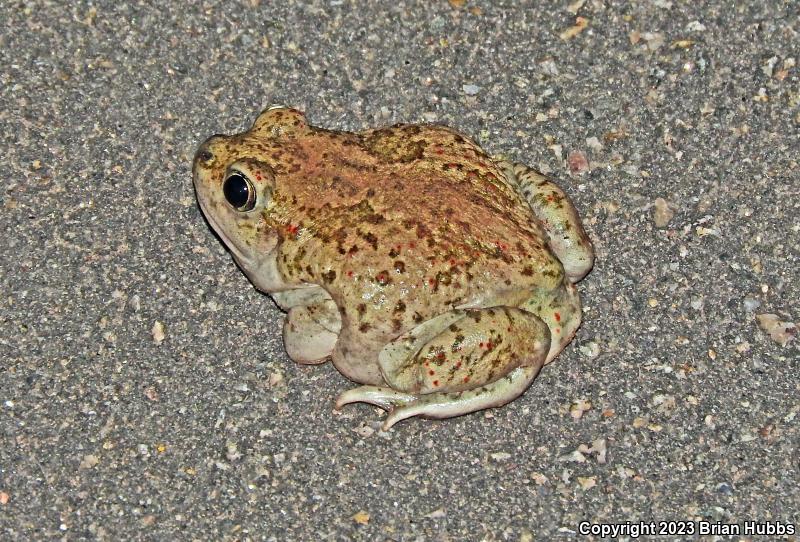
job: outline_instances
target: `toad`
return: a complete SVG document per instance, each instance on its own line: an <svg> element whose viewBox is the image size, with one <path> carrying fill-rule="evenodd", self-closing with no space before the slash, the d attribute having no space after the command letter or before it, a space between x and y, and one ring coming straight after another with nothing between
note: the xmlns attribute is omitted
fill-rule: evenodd
<svg viewBox="0 0 800 542"><path fill-rule="evenodd" d="M260 114L250 130L236 135L215 135L200 145L193 162L193 178L200 209L256 289L269 294L288 313L282 330L288 357L304 365L330 361L346 377L360 385L339 395L336 408L355 402L371 403L388 411L383 429L409 417L446 418L505 404L525 392L543 365L551 362L572 339L581 321L581 306L575 284L593 267L593 248L572 202L556 184L528 166L491 156L468 137L444 126L404 124L352 133L313 127L299 110L274 105Z"/></svg>

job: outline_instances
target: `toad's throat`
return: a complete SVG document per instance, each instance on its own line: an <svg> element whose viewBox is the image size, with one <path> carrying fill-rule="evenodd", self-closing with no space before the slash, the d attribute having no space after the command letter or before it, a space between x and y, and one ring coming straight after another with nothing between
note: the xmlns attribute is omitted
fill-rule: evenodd
<svg viewBox="0 0 800 542"><path fill-rule="evenodd" d="M254 267L253 262L254 258L250 258L245 255L244 248L239 245L239 240L234 237L229 237L225 232L224 228L222 228L213 215L214 214L209 212L206 202L202 198L198 198L204 216L214 231L220 238L226 248L230 251L238 265L243 269L248 269Z"/></svg>

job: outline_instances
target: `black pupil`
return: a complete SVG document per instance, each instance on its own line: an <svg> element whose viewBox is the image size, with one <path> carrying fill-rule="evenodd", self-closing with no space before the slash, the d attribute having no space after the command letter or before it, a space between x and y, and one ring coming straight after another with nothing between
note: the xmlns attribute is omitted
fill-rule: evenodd
<svg viewBox="0 0 800 542"><path fill-rule="evenodd" d="M232 206L238 209L244 207L250 199L250 186L246 179L239 173L233 173L225 181L223 187L223 192L226 199Z"/></svg>

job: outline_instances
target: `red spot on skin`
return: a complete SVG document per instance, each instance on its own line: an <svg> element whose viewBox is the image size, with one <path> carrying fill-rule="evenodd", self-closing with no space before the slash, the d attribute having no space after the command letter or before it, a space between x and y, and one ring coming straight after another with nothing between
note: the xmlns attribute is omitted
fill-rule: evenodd
<svg viewBox="0 0 800 542"><path fill-rule="evenodd" d="M438 380L434 380L433 383L434 386L438 386L439 385L439 381Z"/></svg>
<svg viewBox="0 0 800 542"><path fill-rule="evenodd" d="M458 369L460 368L462 364L460 360L459 362L456 363L455 368Z"/></svg>
<svg viewBox="0 0 800 542"><path fill-rule="evenodd" d="M483 348L484 347L484 343L482 342L480 342L479 345L480 348Z"/></svg>
<svg viewBox="0 0 800 542"><path fill-rule="evenodd" d="M554 198L552 194L548 194L546 197L547 200L551 202L554 201Z"/></svg>
<svg viewBox="0 0 800 542"><path fill-rule="evenodd" d="M296 236L299 230L299 226L290 224L286 224L286 231L291 234Z"/></svg>
<svg viewBox="0 0 800 542"><path fill-rule="evenodd" d="M429 375L432 376L436 373L432 370L429 370Z"/></svg>
<svg viewBox="0 0 800 542"><path fill-rule="evenodd" d="M416 243L412 242L410 243L409 244L409 249L413 249L415 248L415 244Z"/></svg>
<svg viewBox="0 0 800 542"><path fill-rule="evenodd" d="M262 178L260 174L257 174L256 177L257 180L260 181L262 180Z"/></svg>
<svg viewBox="0 0 800 542"><path fill-rule="evenodd" d="M454 258L453 260L452 257L449 261L450 265L453 266L457 263L456 262Z"/></svg>
<svg viewBox="0 0 800 542"><path fill-rule="evenodd" d="M465 383L469 382L470 377L469 376L465 376L463 379L464 384Z"/></svg>
<svg viewBox="0 0 800 542"><path fill-rule="evenodd" d="M390 280L389 276L387 272L381 272L376 275L376 280L379 284L384 285L388 284L389 280Z"/></svg>
<svg viewBox="0 0 800 542"><path fill-rule="evenodd" d="M554 331L556 334L560 334L561 332L561 328L555 328Z"/></svg>
<svg viewBox="0 0 800 542"><path fill-rule="evenodd" d="M353 275L353 271L348 271L347 274L348 277L352 277Z"/></svg>
<svg viewBox="0 0 800 542"><path fill-rule="evenodd" d="M494 243L498 249L499 248L502 251L507 251L508 247L508 245L503 243L499 241L495 241Z"/></svg>
<svg viewBox="0 0 800 542"><path fill-rule="evenodd" d="M557 312L553 314L556 321L560 321L561 317L559 313Z"/></svg>
<svg viewBox="0 0 800 542"><path fill-rule="evenodd" d="M435 149L435 152L440 155L444 153L444 150L440 148L436 148L438 149Z"/></svg>
<svg viewBox="0 0 800 542"><path fill-rule="evenodd" d="M491 342L487 342L486 345L487 350L491 350L493 347L493 343Z"/></svg>
<svg viewBox="0 0 800 542"><path fill-rule="evenodd" d="M435 283L435 279L433 278L429 278L428 280L429 284L434 285Z"/></svg>

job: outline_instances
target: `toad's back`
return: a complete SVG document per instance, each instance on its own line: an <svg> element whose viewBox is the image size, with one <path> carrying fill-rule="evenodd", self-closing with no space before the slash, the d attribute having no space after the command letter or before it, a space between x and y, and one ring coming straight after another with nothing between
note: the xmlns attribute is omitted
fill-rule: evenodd
<svg viewBox="0 0 800 542"><path fill-rule="evenodd" d="M473 302L490 288L494 292L507 286L519 291L528 285L547 288L559 285L563 269L547 248L544 234L526 202L504 179L504 174L478 146L458 133L440 126L401 125L360 133L333 132L301 126L291 135L260 142L278 177L275 202L268 218L283 236L280 264L285 277L306 282L322 282L334 297L338 291L364 296L365 291L386 291L401 285L406 297L411 289L420 289L437 299L436 306Z"/></svg>

